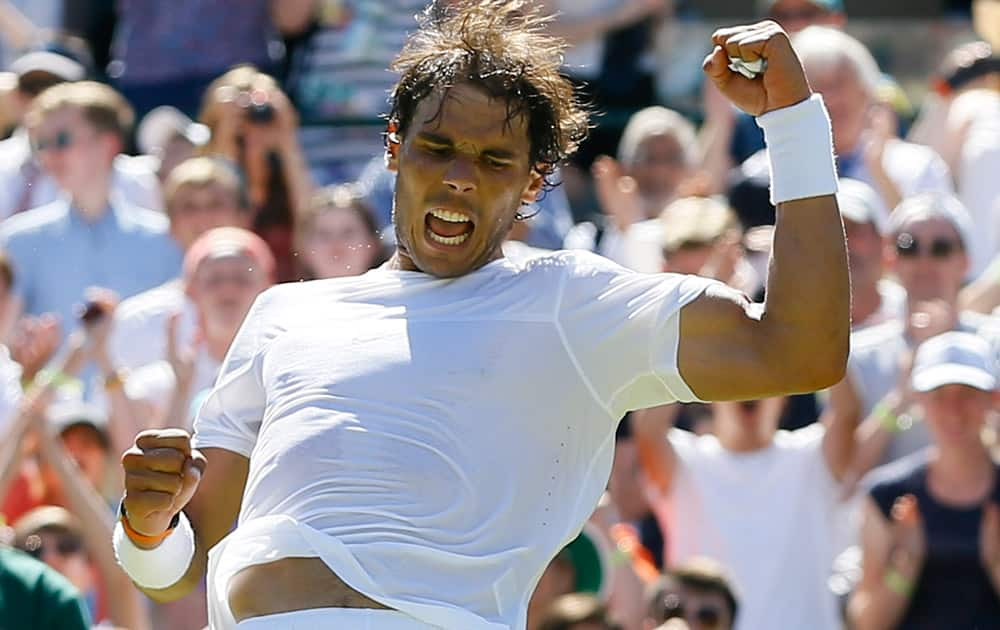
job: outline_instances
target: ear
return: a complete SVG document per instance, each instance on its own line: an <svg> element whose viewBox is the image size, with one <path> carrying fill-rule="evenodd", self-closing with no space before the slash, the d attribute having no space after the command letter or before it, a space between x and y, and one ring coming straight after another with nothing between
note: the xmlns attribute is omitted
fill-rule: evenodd
<svg viewBox="0 0 1000 630"><path fill-rule="evenodd" d="M399 129L397 121L390 121L386 130L385 153L384 157L387 170L394 172L398 172L398 154L401 144L401 138L398 129Z"/></svg>
<svg viewBox="0 0 1000 630"><path fill-rule="evenodd" d="M528 204L533 203L537 200L538 196L542 190L545 182L543 174L538 170L533 168L529 175L529 182L522 193L521 198L522 203Z"/></svg>

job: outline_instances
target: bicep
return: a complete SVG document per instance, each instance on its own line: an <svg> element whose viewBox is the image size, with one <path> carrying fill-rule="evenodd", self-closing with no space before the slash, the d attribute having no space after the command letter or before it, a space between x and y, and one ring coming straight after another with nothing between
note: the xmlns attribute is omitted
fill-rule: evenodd
<svg viewBox="0 0 1000 630"><path fill-rule="evenodd" d="M782 382L780 366L768 360L766 330L757 311L759 306L734 289L720 285L711 285L703 294L681 309L678 349L678 368L682 377L694 393L702 400L729 400L752 399L783 393L788 384Z"/></svg>
<svg viewBox="0 0 1000 630"><path fill-rule="evenodd" d="M249 459L240 454L225 449L211 448L200 449L208 462L197 490L185 509L187 515L204 549L209 550L222 539L232 528L238 516L249 469Z"/></svg>

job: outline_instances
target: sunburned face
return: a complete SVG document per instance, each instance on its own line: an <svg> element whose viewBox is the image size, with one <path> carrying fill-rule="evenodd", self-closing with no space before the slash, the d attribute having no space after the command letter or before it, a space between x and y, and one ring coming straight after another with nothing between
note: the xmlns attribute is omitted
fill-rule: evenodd
<svg viewBox="0 0 1000 630"><path fill-rule="evenodd" d="M534 200L542 185L542 179L529 162L530 143L525 118L508 119L507 103L490 97L472 84L459 84L447 90L433 93L420 103L401 143L390 150L390 168L398 173L395 197L394 218L397 241L396 263L401 269L419 271L442 277L454 277L468 273L502 256L501 246L521 205Z"/></svg>

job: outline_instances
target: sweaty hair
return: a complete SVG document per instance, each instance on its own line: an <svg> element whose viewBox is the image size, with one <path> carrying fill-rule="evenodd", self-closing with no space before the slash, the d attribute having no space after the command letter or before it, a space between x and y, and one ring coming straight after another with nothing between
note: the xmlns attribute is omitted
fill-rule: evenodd
<svg viewBox="0 0 1000 630"><path fill-rule="evenodd" d="M475 85L494 98L506 100L508 123L521 116L526 118L530 143L530 163L547 179L557 165L573 153L588 133L588 112L578 98L570 81L560 73L565 43L545 33L547 21L527 0L483 0L478 2L461 2L446 9L433 6L419 17L420 27L408 40L391 67L402 76L390 96L390 130L404 136L421 101L438 89L447 89L462 82Z"/></svg>

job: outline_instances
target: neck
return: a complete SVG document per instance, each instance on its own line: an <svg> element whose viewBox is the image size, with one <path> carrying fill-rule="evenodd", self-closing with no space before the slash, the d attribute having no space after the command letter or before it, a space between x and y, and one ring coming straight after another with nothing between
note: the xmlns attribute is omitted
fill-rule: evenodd
<svg viewBox="0 0 1000 630"><path fill-rule="evenodd" d="M235 333L226 335L224 334L207 334L205 341L205 349L209 356L215 361L222 362L235 336Z"/></svg>
<svg viewBox="0 0 1000 630"><path fill-rule="evenodd" d="M77 191L72 194L72 199L73 207L77 209L87 220L95 220L100 218L107 211L109 203L109 191L110 187L107 178L102 181L96 182L85 190Z"/></svg>
<svg viewBox="0 0 1000 630"><path fill-rule="evenodd" d="M731 426L726 422L717 422L715 424L715 432L721 446L729 452L742 453L754 452L769 447L772 441L772 436L765 437L758 431L752 431L737 427Z"/></svg>
<svg viewBox="0 0 1000 630"><path fill-rule="evenodd" d="M995 466L986 449L980 443L971 448L936 449L929 466L927 481L928 489L939 501L961 507L980 505L990 496L995 483Z"/></svg>
<svg viewBox="0 0 1000 630"><path fill-rule="evenodd" d="M877 284L873 283L869 285L853 287L852 304L852 320L855 325L862 323L872 316L880 308L882 299L877 289Z"/></svg>

